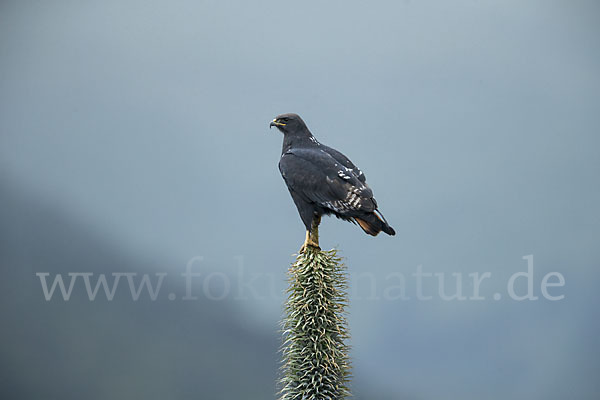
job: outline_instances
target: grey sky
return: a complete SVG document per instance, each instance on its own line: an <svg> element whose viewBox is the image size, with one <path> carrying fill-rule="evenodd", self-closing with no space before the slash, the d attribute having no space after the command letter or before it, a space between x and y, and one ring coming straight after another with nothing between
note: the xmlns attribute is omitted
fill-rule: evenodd
<svg viewBox="0 0 600 400"><path fill-rule="evenodd" d="M173 1L4 2L0 7L0 179L63 212L137 255L170 260L166 268L182 268L191 256L204 255L212 269L232 272L235 255L244 255L245 266L258 273L275 274L278 291L284 287L285 269L304 238L303 227L277 169L282 136L267 126L272 117L283 112L300 113L319 140L344 152L363 169L383 212L398 236L369 238L356 227L330 218L323 222L322 245L341 249L352 276L371 271L381 288L390 273L411 274L419 264L429 272L492 272L489 294L502 290L511 274L526 269L525 255L534 254L537 292L542 275L555 270L565 275L564 301L515 302L511 300L475 302L350 300L355 365L392 389L420 398L592 398L599 385L589 377L598 367L598 302L600 211L598 116L600 112L600 7L593 1L526 1L274 2ZM275 326L282 304L266 300L240 306L268 330Z"/></svg>

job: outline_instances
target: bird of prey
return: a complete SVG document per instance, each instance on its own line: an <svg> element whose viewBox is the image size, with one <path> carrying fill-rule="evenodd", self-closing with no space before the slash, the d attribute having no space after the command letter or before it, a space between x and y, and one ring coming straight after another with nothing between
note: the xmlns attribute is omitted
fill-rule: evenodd
<svg viewBox="0 0 600 400"><path fill-rule="evenodd" d="M318 248L318 227L322 215L334 215L341 219L356 223L369 235L375 236L382 231L389 235L396 235L394 230L379 211L377 203L362 171L340 152L321 143L314 137L302 119L296 113L280 114L270 123L270 127L276 126L284 135L281 157L279 163L279 169L306 228L306 239L300 251L304 251L308 245Z"/></svg>

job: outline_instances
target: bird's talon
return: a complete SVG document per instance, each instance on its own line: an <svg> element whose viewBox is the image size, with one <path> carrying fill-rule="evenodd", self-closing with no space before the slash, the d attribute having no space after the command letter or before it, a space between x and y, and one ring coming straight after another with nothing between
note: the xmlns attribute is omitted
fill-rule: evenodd
<svg viewBox="0 0 600 400"><path fill-rule="evenodd" d="M300 254L306 253L307 247L311 247L315 249L320 251L321 249L319 245L313 242L307 242L303 244L299 251Z"/></svg>

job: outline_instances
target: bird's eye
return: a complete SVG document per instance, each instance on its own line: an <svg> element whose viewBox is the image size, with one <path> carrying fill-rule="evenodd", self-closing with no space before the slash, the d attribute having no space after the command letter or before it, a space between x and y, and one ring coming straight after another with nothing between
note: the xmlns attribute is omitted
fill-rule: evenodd
<svg viewBox="0 0 600 400"><path fill-rule="evenodd" d="M287 118L282 118L281 121L284 122L288 122L289 119Z"/></svg>

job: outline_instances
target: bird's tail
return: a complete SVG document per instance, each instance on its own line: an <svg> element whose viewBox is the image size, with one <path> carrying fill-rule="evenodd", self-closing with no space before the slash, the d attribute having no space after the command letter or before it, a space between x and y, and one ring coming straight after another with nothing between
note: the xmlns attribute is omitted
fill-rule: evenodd
<svg viewBox="0 0 600 400"><path fill-rule="evenodd" d="M382 231L391 236L395 235L395 231L387 222L381 213L377 209L376 211L359 217L355 217L356 221L367 234L374 236L376 236Z"/></svg>

